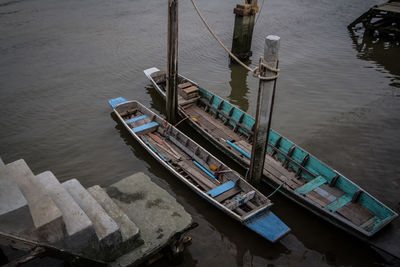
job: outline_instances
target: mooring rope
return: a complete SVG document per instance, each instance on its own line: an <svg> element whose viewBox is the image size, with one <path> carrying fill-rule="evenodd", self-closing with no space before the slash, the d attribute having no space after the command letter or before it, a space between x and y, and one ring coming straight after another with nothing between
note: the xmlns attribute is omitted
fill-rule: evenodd
<svg viewBox="0 0 400 267"><path fill-rule="evenodd" d="M243 67L254 74L252 75L262 80L274 80L278 78L280 69L274 68L264 63L264 61L263 57L261 57L259 62L259 66L255 68L251 68L244 63L233 54L223 43L218 37L206 21L204 17L197 6L194 0L191 0L192 3L196 11L203 23L214 38L229 55L238 63ZM270 77L266 77L260 76L260 71L261 67L265 67L268 70L275 73L275 75Z"/></svg>
<svg viewBox="0 0 400 267"><path fill-rule="evenodd" d="M279 191L281 187L286 183L284 182L278 186L272 193L267 196L267 198L268 198L272 197L275 193Z"/></svg>

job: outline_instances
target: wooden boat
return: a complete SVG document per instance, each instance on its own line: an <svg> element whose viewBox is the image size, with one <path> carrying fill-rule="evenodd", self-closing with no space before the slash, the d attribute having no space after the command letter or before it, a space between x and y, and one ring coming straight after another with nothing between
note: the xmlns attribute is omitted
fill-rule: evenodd
<svg viewBox="0 0 400 267"><path fill-rule="evenodd" d="M114 112L125 127L136 140L157 160L166 168L198 194L212 204L230 216L270 241L275 242L291 230L277 217L270 210L272 202L243 179L236 173L176 128L137 101L130 101L120 97L115 99L109 100Z"/></svg>
<svg viewBox="0 0 400 267"><path fill-rule="evenodd" d="M264 181L275 188L281 185L280 192L287 197L321 217L353 234L363 238L371 236L398 216L395 212L376 199L360 187L341 174L325 164L312 155L272 129L270 131L264 168ZM194 82L180 75L178 79L180 93L184 88L193 87L198 89L196 95L192 94L190 98L181 93L178 99L180 115L187 118L187 120L192 127L225 154L242 166L248 168L250 162L251 146L253 134L254 118L239 109L220 97L200 87ZM149 78L156 90L165 98L166 73L156 68L151 68L144 71L145 75Z"/></svg>

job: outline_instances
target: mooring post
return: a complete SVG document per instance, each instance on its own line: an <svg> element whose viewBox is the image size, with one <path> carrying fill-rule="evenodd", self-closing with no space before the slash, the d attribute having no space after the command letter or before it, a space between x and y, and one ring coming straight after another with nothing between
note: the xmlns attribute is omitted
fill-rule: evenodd
<svg viewBox="0 0 400 267"><path fill-rule="evenodd" d="M245 0L245 3L240 3L234 8L235 20L233 36L232 41L232 47L231 52L235 55L242 60L248 60L252 54L251 49L252 38L255 20L255 16L258 11L257 0Z"/></svg>
<svg viewBox="0 0 400 267"><path fill-rule="evenodd" d="M167 83L166 96L166 111L167 119L170 123L175 124L177 116L178 94L177 84L178 80L178 28L178 0L168 0L168 37L167 60Z"/></svg>
<svg viewBox="0 0 400 267"><path fill-rule="evenodd" d="M277 72L272 71L273 69L277 69L278 63L278 57L280 42L280 37L273 35L268 35L265 40L264 53L264 59L263 64L260 64L260 77L265 77L265 79L260 79L259 84L259 88L257 102L253 144L251 154L251 159L249 173L249 178L250 182L257 187L260 183L263 172L269 134L272 115L275 92ZM269 70L266 66L270 67Z"/></svg>

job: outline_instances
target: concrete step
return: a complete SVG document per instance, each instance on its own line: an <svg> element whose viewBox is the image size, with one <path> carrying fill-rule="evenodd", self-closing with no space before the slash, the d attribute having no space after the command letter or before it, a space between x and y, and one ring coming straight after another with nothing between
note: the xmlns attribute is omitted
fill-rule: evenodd
<svg viewBox="0 0 400 267"><path fill-rule="evenodd" d="M46 241L51 243L56 242L62 239L64 235L65 227L61 212L54 202L46 192L45 188L38 182L24 160L21 159L6 165L9 174L18 186L26 200L28 204L33 223L36 229L34 233L36 236L31 238L36 238L42 241Z"/></svg>
<svg viewBox="0 0 400 267"><path fill-rule="evenodd" d="M63 242L63 246L79 252L90 245L93 241L97 239L92 222L63 186L62 186L53 173L49 171L46 171L34 177L43 185L47 193L52 199L60 210L62 214L66 227L66 235Z"/></svg>
<svg viewBox="0 0 400 267"><path fill-rule="evenodd" d="M122 242L122 238L121 233L117 224L106 212L101 206L81 184L76 179L72 179L63 183L62 185L69 193L76 202L86 214L92 222L99 241L99 249L106 248L110 248Z"/></svg>
<svg viewBox="0 0 400 267"><path fill-rule="evenodd" d="M25 198L20 190L18 186L10 175L2 160L0 159L0 230L9 233L17 234L27 229L32 229L34 226L32 218L29 209L28 204Z"/></svg>
<svg viewBox="0 0 400 267"><path fill-rule="evenodd" d="M143 242L139 237L139 229L129 218L114 202L100 186L96 185L87 189L93 197L103 208L118 225L120 229L122 237L123 247L132 249L142 244Z"/></svg>

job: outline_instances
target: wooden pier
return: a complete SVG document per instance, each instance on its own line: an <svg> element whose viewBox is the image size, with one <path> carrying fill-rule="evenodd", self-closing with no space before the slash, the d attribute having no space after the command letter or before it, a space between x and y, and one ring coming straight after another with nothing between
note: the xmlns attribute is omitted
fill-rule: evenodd
<svg viewBox="0 0 400 267"><path fill-rule="evenodd" d="M369 10L363 14L349 25L347 28L352 29L361 23L367 32L372 35L373 34L389 36L392 36L396 38L400 38L400 1L389 1L389 2L379 5L373 7Z"/></svg>

